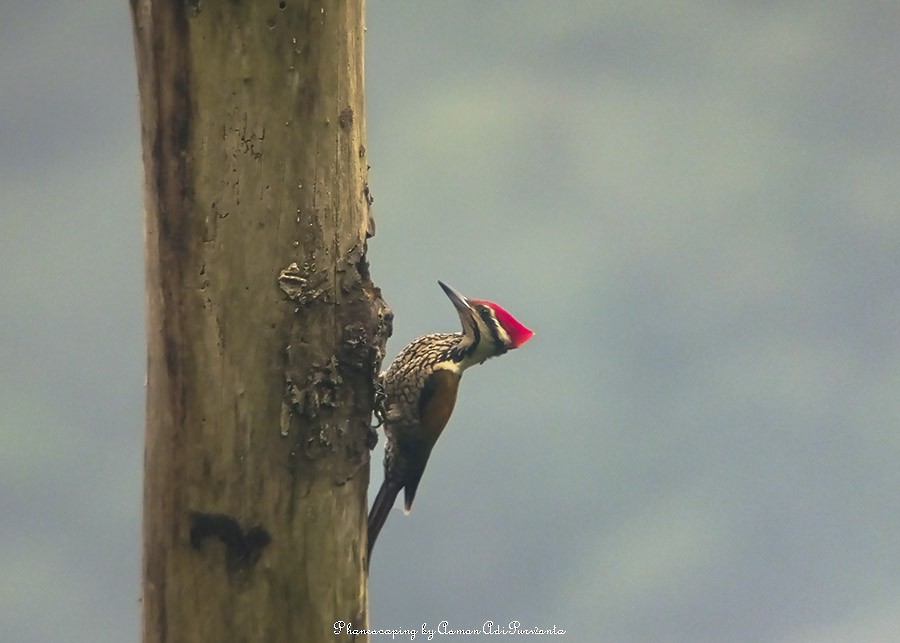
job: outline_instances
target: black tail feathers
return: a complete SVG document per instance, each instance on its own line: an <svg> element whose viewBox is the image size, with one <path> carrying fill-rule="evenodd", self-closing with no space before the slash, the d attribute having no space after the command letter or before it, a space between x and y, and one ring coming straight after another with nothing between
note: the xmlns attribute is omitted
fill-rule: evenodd
<svg viewBox="0 0 900 643"><path fill-rule="evenodd" d="M387 519L402 486L399 482L385 479L381 486L375 499L368 517L368 543L367 564L371 561L371 557L375 542L383 526Z"/></svg>

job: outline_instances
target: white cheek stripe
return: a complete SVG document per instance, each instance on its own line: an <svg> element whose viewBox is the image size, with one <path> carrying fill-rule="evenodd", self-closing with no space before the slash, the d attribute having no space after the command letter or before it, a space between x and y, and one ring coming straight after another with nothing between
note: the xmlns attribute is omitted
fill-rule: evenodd
<svg viewBox="0 0 900 643"><path fill-rule="evenodd" d="M497 334L500 339L504 344L505 346L509 346L510 342L510 338L504 327L500 324L492 310L491 317L493 322L497 330ZM489 331L485 328L485 332L489 333Z"/></svg>
<svg viewBox="0 0 900 643"><path fill-rule="evenodd" d="M507 347L510 343L510 338L508 334L502 326L498 322L497 328L499 337L503 342Z"/></svg>

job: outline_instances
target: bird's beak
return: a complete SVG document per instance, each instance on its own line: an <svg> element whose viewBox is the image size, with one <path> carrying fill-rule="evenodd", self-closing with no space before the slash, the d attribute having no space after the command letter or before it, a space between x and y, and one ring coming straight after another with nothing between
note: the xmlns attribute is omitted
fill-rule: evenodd
<svg viewBox="0 0 900 643"><path fill-rule="evenodd" d="M458 311L463 312L470 311L471 309L467 298L451 287L439 280L439 284Z"/></svg>

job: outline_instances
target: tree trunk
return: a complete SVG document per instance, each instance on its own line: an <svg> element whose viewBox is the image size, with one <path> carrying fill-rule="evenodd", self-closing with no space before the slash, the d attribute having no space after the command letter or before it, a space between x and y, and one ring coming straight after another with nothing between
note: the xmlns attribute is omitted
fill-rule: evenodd
<svg viewBox="0 0 900 643"><path fill-rule="evenodd" d="M364 559L373 383L390 329L390 314L369 277L365 241L370 234L363 96L363 0L232 0L227 2L131 0L138 68L145 175L148 359L144 505L143 642L282 642L366 640L334 625L337 620L362 628L366 623L367 595Z"/></svg>

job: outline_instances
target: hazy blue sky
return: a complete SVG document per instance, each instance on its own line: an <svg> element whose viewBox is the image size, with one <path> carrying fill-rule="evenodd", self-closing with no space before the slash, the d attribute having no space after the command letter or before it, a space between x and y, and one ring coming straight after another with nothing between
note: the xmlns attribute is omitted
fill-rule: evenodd
<svg viewBox="0 0 900 643"><path fill-rule="evenodd" d="M439 277L468 295L498 301L538 333L523 349L466 373L455 415L424 477L412 515L395 510L380 539L370 584L372 625L478 627L487 620L567 629L567 641L815 643L900 641L900 5L894 2L372 2L368 10L367 57L368 145L378 233L369 246L372 271L397 316L389 355L419 333L456 329L456 314L435 283ZM115 643L138 640L144 359L141 174L135 73L127 2L92 0L80 3L24 2L0 10L0 512L0 637L3 641ZM372 489L381 482L379 446Z"/></svg>

